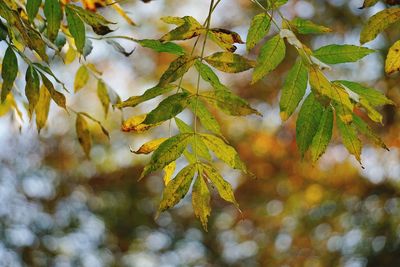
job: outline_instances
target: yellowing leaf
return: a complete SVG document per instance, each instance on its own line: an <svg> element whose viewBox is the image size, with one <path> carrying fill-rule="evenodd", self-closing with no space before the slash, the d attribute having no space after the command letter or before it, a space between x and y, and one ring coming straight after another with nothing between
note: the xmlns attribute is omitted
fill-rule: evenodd
<svg viewBox="0 0 400 267"><path fill-rule="evenodd" d="M47 120L50 106L50 102L51 98L49 93L47 89L46 89L44 85L42 85L40 89L39 96L35 109L36 115L36 123L38 131L39 133L46 124Z"/></svg>
<svg viewBox="0 0 400 267"><path fill-rule="evenodd" d="M163 142L153 153L150 162L144 169L139 179L139 180L148 174L152 172L163 168L172 162L179 158L184 151L190 139L194 135L191 133L186 133L182 134L179 134L172 137Z"/></svg>
<svg viewBox="0 0 400 267"><path fill-rule="evenodd" d="M350 62L355 62L368 55L376 51L374 50L363 47L352 45L339 45L333 44L331 45L324 46L314 51L313 55L320 60L325 63L330 64L334 64Z"/></svg>
<svg viewBox="0 0 400 267"><path fill-rule="evenodd" d="M130 97L126 100L120 103L115 105L115 107L120 108L130 107L134 107L141 103L154 98L158 96L168 92L172 90L172 89L176 87L171 85L166 85L165 87L161 87L157 86L149 89L145 91L145 93L139 96L134 96Z"/></svg>
<svg viewBox="0 0 400 267"><path fill-rule="evenodd" d="M166 34L162 37L159 39L162 41L183 40L189 39L197 36L203 33L205 33L205 30L201 24L191 16L186 16L182 18L176 18L175 22L178 21L178 22L173 24L178 24L178 27Z"/></svg>
<svg viewBox="0 0 400 267"><path fill-rule="evenodd" d="M194 184L192 192L192 204L195 216L200 219L200 220L205 231L207 231L207 230L208 216L209 218L211 212L210 201L210 193L206 182L205 179L202 174L202 168L199 168L199 174Z"/></svg>
<svg viewBox="0 0 400 267"><path fill-rule="evenodd" d="M196 99L191 99L190 104L189 103L190 108L193 112L199 119L204 128L218 135L222 136L221 130L219 124L215 118L210 112L202 100L198 98L194 98Z"/></svg>
<svg viewBox="0 0 400 267"><path fill-rule="evenodd" d="M97 89L97 94L99 99L101 103L106 117L107 117L108 112L110 103L110 99L106 85L101 79L98 80Z"/></svg>
<svg viewBox="0 0 400 267"><path fill-rule="evenodd" d="M309 20L307 20L300 18L295 18L295 19L289 22L290 26L290 28L300 34L320 34L332 32L332 30L331 29L321 25L318 25Z"/></svg>
<svg viewBox="0 0 400 267"><path fill-rule="evenodd" d="M236 44L234 43L243 44L243 42L241 39L240 35L235 32L230 31L225 29L214 28L209 30L208 34L212 41L225 50L232 52L236 51L237 47L233 44Z"/></svg>
<svg viewBox="0 0 400 267"><path fill-rule="evenodd" d="M173 174L175 171L176 167L176 163L175 161L171 162L171 163L164 167L164 174L163 178L165 186L166 185L168 185L168 184L172 179Z"/></svg>
<svg viewBox="0 0 400 267"><path fill-rule="evenodd" d="M304 65L303 61L300 58L295 64L288 74L284 83L280 100L280 115L282 120L285 121L290 117L297 107L304 95L307 87L308 78L308 74L307 70Z"/></svg>
<svg viewBox="0 0 400 267"><path fill-rule="evenodd" d="M190 68L194 63L196 59L185 55L179 57L172 62L168 68L161 77L159 82L157 86L160 87L164 87L182 77Z"/></svg>
<svg viewBox="0 0 400 267"><path fill-rule="evenodd" d="M86 85L89 79L89 73L86 67L87 66L81 65L78 69L75 75L74 86L74 92L76 93Z"/></svg>
<svg viewBox="0 0 400 267"><path fill-rule="evenodd" d="M210 134L202 134L200 135L201 139L211 151L213 151L216 156L227 164L231 167L235 169L241 170L246 173L247 173L247 169L244 163L243 163L235 149L231 146L227 144L220 138Z"/></svg>
<svg viewBox="0 0 400 267"><path fill-rule="evenodd" d="M360 43L363 44L373 40L377 37L377 35L391 25L400 20L400 8L389 8L381 11L376 14L369 19L367 23L362 30L360 36Z"/></svg>
<svg viewBox="0 0 400 267"><path fill-rule="evenodd" d="M315 163L321 156L325 151L330 141L332 136L333 120L333 112L332 108L329 106L323 111L319 124L317 131L312 140L312 142L310 148L312 160Z"/></svg>
<svg viewBox="0 0 400 267"><path fill-rule="evenodd" d="M78 138L79 142L85 153L88 158L90 158L90 151L92 143L91 137L89 129L88 124L83 115L79 113L78 112L76 119L76 131Z"/></svg>
<svg viewBox="0 0 400 267"><path fill-rule="evenodd" d="M144 144L136 151L132 151L133 153L138 154L148 154L152 152L160 146L167 138L159 138L148 142Z"/></svg>
<svg viewBox="0 0 400 267"><path fill-rule="evenodd" d="M343 144L349 152L350 154L354 155L357 160L361 163L361 157L360 159L361 153L362 145L357 135L357 132L355 127L353 123L348 124L344 123L341 119L337 119L336 121L342 140Z"/></svg>
<svg viewBox="0 0 400 267"><path fill-rule="evenodd" d="M385 71L387 74L391 74L395 72L400 71L400 40L396 42L390 47L388 54L386 58L385 67Z"/></svg>
<svg viewBox="0 0 400 267"><path fill-rule="evenodd" d="M379 0L364 0L363 5L361 8L370 7L375 5Z"/></svg>
<svg viewBox="0 0 400 267"><path fill-rule="evenodd" d="M373 131L362 119L355 115L353 115L353 121L355 126L359 132L370 139L377 145L387 150L389 150L388 148L378 135L373 132Z"/></svg>
<svg viewBox="0 0 400 267"><path fill-rule="evenodd" d="M111 32L112 30L107 26L112 23L111 22L107 20L101 15L98 13L92 12L84 9L76 5L68 4L70 5L66 5L75 12L85 23L90 25L95 33L100 35L104 35Z"/></svg>
<svg viewBox="0 0 400 267"><path fill-rule="evenodd" d="M33 66L29 65L26 71L25 79L26 83L25 90L25 94L28 100L29 104L29 110L30 116L32 115L36 105L39 99L40 81L38 73L36 71Z"/></svg>
<svg viewBox="0 0 400 267"><path fill-rule="evenodd" d="M269 16L265 13L260 13L253 18L249 29L246 41L246 47L248 51L250 50L268 34L270 27L271 17Z"/></svg>
<svg viewBox="0 0 400 267"><path fill-rule="evenodd" d="M66 100L64 95L56 90L55 89L52 83L44 74L40 73L44 86L46 87L49 92L51 97L56 104L61 107L65 109L66 109Z"/></svg>
<svg viewBox="0 0 400 267"><path fill-rule="evenodd" d="M197 164L190 164L181 170L173 180L169 182L163 192L163 196L159 206L159 212L165 211L165 210L173 207L183 198L184 198L188 191L192 182L194 176L197 169Z"/></svg>
<svg viewBox="0 0 400 267"><path fill-rule="evenodd" d="M144 114L140 115L134 116L126 120L122 123L121 130L125 132L138 132L136 133L144 132L160 124L144 124L143 122L145 119L147 115L148 114Z"/></svg>
<svg viewBox="0 0 400 267"><path fill-rule="evenodd" d="M216 188L221 198L227 201L233 203L239 210L239 206L234 196L233 190L231 185L226 181L224 179L218 172L215 168L207 164L201 164L200 167L201 167L204 174L213 184Z"/></svg>
<svg viewBox="0 0 400 267"><path fill-rule="evenodd" d="M319 127L322 115L324 109L322 105L318 101L315 97L313 93L310 93L305 100L300 110L296 124L296 142L299 150L303 158L305 153L309 148L312 143L313 139L317 132Z"/></svg>
<svg viewBox="0 0 400 267"><path fill-rule="evenodd" d="M285 57L286 51L285 43L278 34L268 41L262 46L260 54L257 60L257 64L254 70L252 82L253 84L261 79L275 69L282 61Z"/></svg>
<svg viewBox="0 0 400 267"><path fill-rule="evenodd" d="M221 71L231 73L236 73L240 72L245 71L255 66L255 62L251 60L247 59L240 55L231 53L229 52L217 52L205 58L205 61L211 65L212 66Z"/></svg>

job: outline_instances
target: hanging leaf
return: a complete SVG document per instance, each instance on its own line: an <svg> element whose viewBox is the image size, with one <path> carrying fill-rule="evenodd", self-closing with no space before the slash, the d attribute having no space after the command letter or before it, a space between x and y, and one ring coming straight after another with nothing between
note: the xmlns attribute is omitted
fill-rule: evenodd
<svg viewBox="0 0 400 267"><path fill-rule="evenodd" d="M88 70L85 65L81 65L78 69L75 75L74 86L74 92L76 93L86 85L89 80L89 74Z"/></svg>
<svg viewBox="0 0 400 267"><path fill-rule="evenodd" d="M153 153L150 162L144 169L139 179L141 179L150 173L163 168L180 157L183 152L188 144L193 134L189 133L179 134L172 137L163 142Z"/></svg>
<svg viewBox="0 0 400 267"><path fill-rule="evenodd" d="M103 134L109 139L110 139L110 137L109 133L105 127L103 126L101 122L90 115L88 113L84 112L80 112L80 114L88 118L94 122L100 127Z"/></svg>
<svg viewBox="0 0 400 267"><path fill-rule="evenodd" d="M363 44L373 40L377 37L377 35L383 31L391 25L400 20L400 8L389 8L381 11L376 14L369 19L367 23L363 28L360 35L360 43Z"/></svg>
<svg viewBox="0 0 400 267"><path fill-rule="evenodd" d="M202 163L200 166L205 176L213 183L217 190L221 198L235 205L238 210L239 206L234 196L233 190L231 185L226 181L224 179L218 172L215 168L207 164Z"/></svg>
<svg viewBox="0 0 400 267"><path fill-rule="evenodd" d="M25 88L25 94L28 100L29 104L29 109L30 117L35 109L35 108L39 99L40 89L40 79L38 74L34 68L33 66L29 65L26 71L25 79L26 83Z"/></svg>
<svg viewBox="0 0 400 267"><path fill-rule="evenodd" d="M238 154L235 149L231 146L227 144L220 138L216 136L209 134L200 134L201 139L211 151L213 151L216 156L227 164L231 167L235 169L241 170L246 173L247 173L247 169L245 165L241 160Z"/></svg>
<svg viewBox="0 0 400 267"><path fill-rule="evenodd" d="M169 182L163 192L163 196L159 206L159 213L173 207L183 198L185 197L189 189L191 184L192 184L193 178L197 170L197 164L190 164L184 168L178 173L176 177Z"/></svg>
<svg viewBox="0 0 400 267"><path fill-rule="evenodd" d="M99 79L97 85L97 95L102 105L105 115L105 117L107 117L110 103L110 96L109 98L107 87L103 80Z"/></svg>
<svg viewBox="0 0 400 267"><path fill-rule="evenodd" d="M164 87L182 77L191 67L194 63L196 59L188 56L180 56L172 62L168 68L161 77L159 82L157 86L160 87Z"/></svg>
<svg viewBox="0 0 400 267"><path fill-rule="evenodd" d="M207 228L208 218L209 217L211 212L210 199L210 194L205 178L203 178L202 172L202 168L199 168L199 173L197 178L193 186L192 193L192 204L195 216L200 219L202 225L206 232L207 232Z"/></svg>
<svg viewBox="0 0 400 267"><path fill-rule="evenodd" d="M317 131L312 140L310 148L312 160L313 164L314 163L318 160L325 151L332 137L333 119L334 119L333 114L333 110L329 105L328 107L324 109L318 126Z"/></svg>
<svg viewBox="0 0 400 267"><path fill-rule="evenodd" d="M136 151L132 151L133 153L138 154L148 154L152 152L158 148L167 138L159 138L148 142L144 144Z"/></svg>
<svg viewBox="0 0 400 267"><path fill-rule="evenodd" d="M208 35L214 43L216 43L218 46L227 51L232 52L236 51L237 47L233 44L236 44L234 43L243 44L243 42L239 34L235 32L229 30L217 28L214 28L209 30Z"/></svg>
<svg viewBox="0 0 400 267"><path fill-rule="evenodd" d="M229 73L236 73L240 72L245 71L255 66L255 62L251 60L247 59L240 55L231 53L229 52L217 52L205 58L205 61L211 65L212 66L221 71Z"/></svg>
<svg viewBox="0 0 400 267"><path fill-rule="evenodd" d="M288 74L284 83L280 100L280 115L282 120L285 121L290 117L297 107L304 95L307 87L308 78L308 74L307 70L304 65L303 61L300 58L295 64Z"/></svg>
<svg viewBox="0 0 400 267"><path fill-rule="evenodd" d="M189 103L190 99L190 94L186 92L183 92L172 95L161 101L159 105L147 115L143 123L146 124L153 124L165 121L174 117L178 114L182 112Z"/></svg>
<svg viewBox="0 0 400 267"><path fill-rule="evenodd" d="M196 99L191 99L189 104L190 108L193 112L199 119L204 128L218 135L222 136L221 130L219 124L212 114L209 111L205 105L203 101L198 98L194 98Z"/></svg>
<svg viewBox="0 0 400 267"><path fill-rule="evenodd" d="M205 29L203 27L197 20L190 16L186 16L181 18L175 18L179 21L178 23L178 27L166 34L162 37L159 39L162 41L183 40L190 39L199 35L205 33Z"/></svg>
<svg viewBox="0 0 400 267"><path fill-rule="evenodd" d="M315 136L318 130L324 109L322 105L316 99L313 93L310 93L305 100L300 110L296 124L296 141L297 145L302 157L304 157L305 152L307 151L312 143Z"/></svg>
<svg viewBox="0 0 400 267"><path fill-rule="evenodd" d="M36 118L36 123L39 134L41 130L46 124L49 112L50 104L51 97L48 91L44 85L43 84L40 88L39 97L35 108Z"/></svg>
<svg viewBox="0 0 400 267"><path fill-rule="evenodd" d="M357 131L353 123L349 124L344 123L341 119L337 119L336 121L342 140L343 144L349 152L350 154L354 155L357 160L361 163L361 157L360 159L362 145L357 135Z"/></svg>
<svg viewBox="0 0 400 267"><path fill-rule="evenodd" d="M26 9L29 21L32 22L35 18L38 12L40 6L42 2L42 0L27 0L26 5Z"/></svg>
<svg viewBox="0 0 400 267"><path fill-rule="evenodd" d="M122 54L127 57L128 57L133 53L135 49L132 49L130 52L126 51L126 50L122 45L117 42L113 40L110 39L105 41L112 46L116 51Z"/></svg>
<svg viewBox="0 0 400 267"><path fill-rule="evenodd" d="M177 162L173 161L165 167L164 168L164 174L163 178L165 186L169 185L168 184L172 179L173 174L175 171L176 167L176 163Z"/></svg>
<svg viewBox="0 0 400 267"><path fill-rule="evenodd" d="M339 45L333 44L331 45L324 46L314 51L313 56L314 56L325 63L330 64L334 64L350 62L355 62L370 54L375 52L375 50L370 49L363 47L352 45Z"/></svg>
<svg viewBox="0 0 400 267"><path fill-rule="evenodd" d="M320 34L329 33L333 31L331 29L321 25L318 25L309 20L307 20L300 18L295 18L295 19L289 22L289 27L298 33L306 35L307 34Z"/></svg>
<svg viewBox="0 0 400 267"><path fill-rule="evenodd" d="M359 95L361 97L365 99L374 107L385 105L387 104L394 105L394 102L386 97L384 94L379 91L375 89L364 86L358 83L353 82L349 81L339 80L341 81L337 81L348 88L352 91Z"/></svg>
<svg viewBox="0 0 400 267"><path fill-rule="evenodd" d="M45 0L44 8L44 12L47 22L47 34L50 41L54 41L57 36L58 32L60 28L60 25L63 15L59 1L60 0Z"/></svg>
<svg viewBox="0 0 400 267"><path fill-rule="evenodd" d="M254 70L252 82L253 84L261 79L275 69L282 61L285 57L286 49L284 41L280 37L278 34L268 41L262 46L260 54L257 60L257 64Z"/></svg>
<svg viewBox="0 0 400 267"><path fill-rule="evenodd" d="M237 116L244 116L254 114L262 116L257 110L252 108L245 100L227 90L220 90L216 91L208 91L204 92L199 96L206 101L215 106L228 115Z"/></svg>
<svg viewBox="0 0 400 267"><path fill-rule="evenodd" d="M1 102L3 103L11 90L13 86L15 80L18 73L18 62L15 54L11 47L9 46L6 50L2 63L1 75L3 80L2 88L1 93Z"/></svg>
<svg viewBox="0 0 400 267"><path fill-rule="evenodd" d="M87 157L88 158L90 158L90 152L92 144L91 136L90 133L87 121L85 119L82 114L78 113L76 119L76 131L78 138L79 142Z"/></svg>
<svg viewBox="0 0 400 267"><path fill-rule="evenodd" d="M120 108L130 107L134 107L146 101L154 98L163 94L170 92L176 86L170 85L166 85L165 87L161 87L157 86L149 89L145 91L145 93L139 96L133 96L129 98L121 103L115 105L115 107Z"/></svg>
<svg viewBox="0 0 400 267"><path fill-rule="evenodd" d="M365 136L370 139L377 145L389 151L388 147L385 144L379 136L373 132L373 131L362 119L355 115L353 115L353 121L355 126L359 132Z"/></svg>
<svg viewBox="0 0 400 267"><path fill-rule="evenodd" d="M56 104L61 107L65 109L66 109L66 100L64 95L56 90L55 89L52 83L44 74L40 73L42 80L42 81L44 85L47 89L50 94L51 97Z"/></svg>
<svg viewBox="0 0 400 267"><path fill-rule="evenodd" d="M229 90L223 85L222 85L218 77L211 68L207 65L203 63L199 60L196 60L195 66L200 75L203 80L211 84L215 90Z"/></svg>
<svg viewBox="0 0 400 267"><path fill-rule="evenodd" d="M126 120L122 123L121 130L125 132L138 132L136 133L144 132L154 127L159 125L159 123L157 124L144 124L143 122L145 119L147 115L145 114L140 115L134 116Z"/></svg>
<svg viewBox="0 0 400 267"><path fill-rule="evenodd" d="M162 42L159 40L144 39L135 41L143 47L149 48L157 52L164 52L172 54L180 55L184 55L185 51L182 47L177 44L170 42Z"/></svg>
<svg viewBox="0 0 400 267"><path fill-rule="evenodd" d="M388 54L386 58L385 67L385 71L387 74L391 74L395 72L400 71L400 40L396 42L390 47Z"/></svg>
<svg viewBox="0 0 400 267"><path fill-rule="evenodd" d="M74 10L71 9L69 5L66 5L65 8L66 16L69 30L74 40L77 51L81 54L83 54L83 50L85 46L86 38L86 33L84 24L80 17L76 14Z"/></svg>
<svg viewBox="0 0 400 267"><path fill-rule="evenodd" d="M66 5L75 12L85 23L90 25L95 33L100 35L104 35L109 33L113 31L107 26L112 23L99 14L84 9L78 6L69 4L70 5Z"/></svg>
<svg viewBox="0 0 400 267"><path fill-rule="evenodd" d="M246 45L247 51L249 51L267 35L269 31L271 23L271 17L266 13L260 13L253 18L249 29L246 41Z"/></svg>

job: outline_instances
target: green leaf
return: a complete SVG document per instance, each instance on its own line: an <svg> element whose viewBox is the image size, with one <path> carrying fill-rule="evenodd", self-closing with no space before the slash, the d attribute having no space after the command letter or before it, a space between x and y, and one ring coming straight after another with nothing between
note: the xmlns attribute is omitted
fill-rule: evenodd
<svg viewBox="0 0 400 267"><path fill-rule="evenodd" d="M378 3L379 0L366 0L363 2L363 6L360 8L364 8L373 6L377 3Z"/></svg>
<svg viewBox="0 0 400 267"><path fill-rule="evenodd" d="M26 71L25 79L26 83L25 90L25 94L28 100L29 104L29 111L30 115L32 115L36 105L39 99L40 89L40 79L38 74L34 68L33 66L29 65Z"/></svg>
<svg viewBox="0 0 400 267"><path fill-rule="evenodd" d="M360 35L360 43L363 44L373 40L377 37L377 35L383 31L391 25L400 20L400 8L389 8L381 11L376 14L369 19L367 23L363 28Z"/></svg>
<svg viewBox="0 0 400 267"><path fill-rule="evenodd" d="M240 55L231 53L229 52L217 52L205 58L205 61L211 65L212 66L221 71L231 73L236 73L240 72L245 71L255 66L255 62L244 57Z"/></svg>
<svg viewBox="0 0 400 267"><path fill-rule="evenodd" d="M170 83L171 83L182 77L192 66L194 63L196 59L185 55L179 57L172 62L168 68L161 77L159 82L157 86L160 87L164 87Z"/></svg>
<svg viewBox="0 0 400 267"><path fill-rule="evenodd" d="M332 30L331 29L321 25L318 25L309 20L307 20L300 18L295 18L295 19L289 22L290 28L300 34L322 34L332 32Z"/></svg>
<svg viewBox="0 0 400 267"><path fill-rule="evenodd" d="M43 84L40 89L39 96L35 109L36 115L36 123L38 131L39 133L46 124L47 120L50 106L50 102L51 98L49 93L45 86Z"/></svg>
<svg viewBox="0 0 400 267"><path fill-rule="evenodd" d="M304 95L307 87L308 78L308 74L307 70L304 65L303 61L300 58L295 64L288 74L284 83L280 100L280 115L283 121L286 121L290 117L297 107Z"/></svg>
<svg viewBox="0 0 400 267"><path fill-rule="evenodd" d="M60 25L63 15L61 7L59 0L45 0L44 8L44 12L47 22L47 34L50 40L50 41L54 41L57 36L58 32L60 28Z"/></svg>
<svg viewBox="0 0 400 267"><path fill-rule="evenodd" d="M182 112L189 103L190 99L190 94L186 92L183 92L172 95L161 101L159 105L147 115L143 123L146 124L153 124L165 121L174 117L178 114Z"/></svg>
<svg viewBox="0 0 400 267"><path fill-rule="evenodd" d="M333 120L334 118L333 114L333 110L329 105L328 107L324 109L318 126L317 131L312 140L312 142L310 148L312 160L313 164L314 163L318 160L325 151L332 137Z"/></svg>
<svg viewBox="0 0 400 267"><path fill-rule="evenodd" d="M144 169L139 179L139 180L150 173L163 168L172 162L179 158L184 151L190 140L193 135L192 133L185 133L183 134L179 134L172 137L163 142L153 153L150 162Z"/></svg>
<svg viewBox="0 0 400 267"><path fill-rule="evenodd" d="M42 80L42 81L44 85L47 89L50 94L51 97L56 104L61 107L65 109L66 109L66 100L64 95L56 90L55 89L52 83L44 74L40 73Z"/></svg>
<svg viewBox="0 0 400 267"><path fill-rule="evenodd" d="M211 84L215 90L229 90L223 85L222 85L218 77L211 68L207 65L203 63L199 60L196 60L195 66L200 75L203 80Z"/></svg>
<svg viewBox="0 0 400 267"><path fill-rule="evenodd" d="M235 32L229 30L217 28L214 28L209 30L208 35L212 41L218 45L218 46L227 51L232 52L236 51L237 47L233 44L236 44L234 43L243 44L243 42L239 34Z"/></svg>
<svg viewBox="0 0 400 267"><path fill-rule="evenodd" d="M6 50L2 63L2 67L1 74L3 81L1 93L1 102L4 102L7 96L11 90L13 86L15 80L18 73L18 63L17 58L14 52L10 46L6 49Z"/></svg>
<svg viewBox="0 0 400 267"><path fill-rule="evenodd" d="M90 133L87 121L86 120L82 114L78 113L76 119L76 131L79 142L87 157L88 158L90 158L90 152L92 144L91 136Z"/></svg>
<svg viewBox="0 0 400 267"><path fill-rule="evenodd" d="M258 43L268 34L270 28L271 22L271 17L269 16L265 13L260 13L253 18L249 29L246 41L246 45L247 51L251 50Z"/></svg>
<svg viewBox="0 0 400 267"><path fill-rule="evenodd" d="M199 35L205 33L205 29L203 27L197 20L190 16L186 16L181 18L176 18L178 22L178 27L166 34L162 37L159 39L162 41L183 40L190 39Z"/></svg>
<svg viewBox="0 0 400 267"><path fill-rule="evenodd" d="M211 151L213 151L216 156L223 161L228 165L233 168L236 169L241 170L246 173L247 173L247 169L245 165L241 160L238 154L235 149L231 146L227 144L220 138L216 136L209 134L200 134L201 139Z"/></svg>
<svg viewBox="0 0 400 267"><path fill-rule="evenodd" d="M276 9L285 4L289 1L287 0L267 0L267 9L271 10Z"/></svg>
<svg viewBox="0 0 400 267"><path fill-rule="evenodd" d="M103 80L99 79L97 85L97 95L102 105L105 115L105 117L107 117L110 103L110 96L109 98L107 87Z"/></svg>
<svg viewBox="0 0 400 267"><path fill-rule="evenodd" d="M144 39L135 41L143 47L149 48L157 52L164 52L172 54L180 55L184 55L185 51L182 47L177 44L170 42L162 42L159 40Z"/></svg>
<svg viewBox="0 0 400 267"><path fill-rule="evenodd" d="M84 9L78 6L69 4L70 5L66 5L75 12L85 23L90 25L95 33L100 35L104 35L109 33L113 31L106 25L113 23L109 21L104 18L104 17L97 13L92 12Z"/></svg>
<svg viewBox="0 0 400 267"><path fill-rule="evenodd" d="M42 2L42 0L27 0L26 7L26 9L29 21L32 22L35 18L38 12L40 6Z"/></svg>
<svg viewBox="0 0 400 267"><path fill-rule="evenodd" d="M189 104L190 108L193 112L199 119L204 128L218 135L222 136L221 130L219 124L212 114L210 112L205 105L203 101L198 98L194 98L196 99L191 99Z"/></svg>
<svg viewBox="0 0 400 267"><path fill-rule="evenodd" d="M336 121L342 140L343 144L349 152L350 154L354 155L357 160L361 163L361 157L360 159L361 154L362 144L360 140L357 135L357 131L353 123L348 124L344 123L341 119L337 119Z"/></svg>
<svg viewBox="0 0 400 267"><path fill-rule="evenodd" d="M359 132L370 139L377 145L387 150L389 150L388 148L379 136L373 132L373 131L362 119L355 115L353 115L353 121L355 126Z"/></svg>
<svg viewBox="0 0 400 267"><path fill-rule="evenodd" d="M74 39L75 45L77 49L77 51L81 54L83 54L83 50L85 46L86 37L86 33L84 24L80 17L68 6L70 5L66 5L65 9L67 21L68 23L68 27L71 34Z"/></svg>
<svg viewBox="0 0 400 267"><path fill-rule="evenodd" d="M210 199L210 192L208 188L207 184L202 174L202 168L199 168L199 173L197 178L193 186L192 193L192 204L195 216L200 219L202 225L206 232L207 232L207 228L208 218L209 217L211 212Z"/></svg>
<svg viewBox="0 0 400 267"><path fill-rule="evenodd" d="M317 132L319 127L322 115L324 109L322 105L318 101L315 97L313 93L310 93L305 100L300 110L296 124L296 141L297 145L302 157L304 157L305 152L308 150L313 141L313 139Z"/></svg>
<svg viewBox="0 0 400 267"><path fill-rule="evenodd" d="M120 108L130 107L134 107L146 101L154 98L163 94L167 93L176 87L171 85L166 85L165 87L161 87L157 86L149 89L145 91L145 93L139 96L134 96L130 97L126 100L121 103L115 105L115 107Z"/></svg>
<svg viewBox="0 0 400 267"><path fill-rule="evenodd" d="M390 47L388 54L386 58L385 65L385 71L387 74L391 74L395 72L400 71L400 40L396 42Z"/></svg>
<svg viewBox="0 0 400 267"><path fill-rule="evenodd" d="M222 111L228 115L237 116L243 116L252 114L261 115L256 109L254 109L243 99L227 90L218 90L214 91L208 91L204 92L199 96L211 104L216 106Z"/></svg>
<svg viewBox="0 0 400 267"><path fill-rule="evenodd" d="M352 45L339 45L331 44L333 45L328 45L320 48L314 51L313 55L317 58L325 63L330 64L334 64L350 62L355 62L368 55L376 51L374 50L363 47Z"/></svg>
<svg viewBox="0 0 400 267"><path fill-rule="evenodd" d="M365 99L374 107L385 105L387 104L394 105L394 102L386 97L384 94L377 90L373 88L367 87L355 82L348 81L342 80L340 80L336 82L338 82L345 86L357 94L361 97Z"/></svg>
<svg viewBox="0 0 400 267"><path fill-rule="evenodd" d="M282 61L285 57L286 52L286 48L283 39L282 40L278 34L265 43L262 47L260 54L257 60L257 64L254 70L252 82L253 84L261 79L275 69Z"/></svg>
<svg viewBox="0 0 400 267"><path fill-rule="evenodd" d="M78 69L75 75L74 86L74 92L76 93L86 85L89 79L89 72L85 65L81 65Z"/></svg>
<svg viewBox="0 0 400 267"><path fill-rule="evenodd" d="M197 164L190 164L184 168L178 173L176 177L169 182L163 192L163 196L159 206L159 213L173 207L183 198L185 197L189 189L192 182L197 169Z"/></svg>
<svg viewBox="0 0 400 267"><path fill-rule="evenodd" d="M204 174L214 185L216 188L221 198L231 203L233 203L239 210L239 206L234 196L233 190L231 185L226 181L224 179L218 172L215 168L207 164L202 164L198 167L201 167Z"/></svg>

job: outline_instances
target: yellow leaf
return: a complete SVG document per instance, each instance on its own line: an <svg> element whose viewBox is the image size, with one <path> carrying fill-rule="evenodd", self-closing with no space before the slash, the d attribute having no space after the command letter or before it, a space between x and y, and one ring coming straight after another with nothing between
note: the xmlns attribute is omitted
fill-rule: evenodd
<svg viewBox="0 0 400 267"><path fill-rule="evenodd" d="M385 71L387 74L391 74L395 72L400 71L400 40L398 40L398 41L394 43L394 45L390 48L386 59L385 66Z"/></svg>
<svg viewBox="0 0 400 267"><path fill-rule="evenodd" d="M87 157L90 158L90 151L92 143L91 137L89 129L88 124L83 115L79 113L78 112L76 119L76 131L78 138L79 142L81 145Z"/></svg>
<svg viewBox="0 0 400 267"><path fill-rule="evenodd" d="M195 216L200 219L201 222L205 231L207 231L207 227L208 217L209 217L211 212L210 201L210 193L206 182L204 177L202 177L201 173L201 169L199 169L199 174L194 184L192 194L192 204Z"/></svg>
<svg viewBox="0 0 400 267"><path fill-rule="evenodd" d="M76 93L86 85L89 79L89 73L87 69L84 65L81 65L77 71L75 76L74 85L74 92Z"/></svg>
<svg viewBox="0 0 400 267"><path fill-rule="evenodd" d="M378 34L394 23L400 20L400 8L389 8L381 11L376 14L370 18L360 34L360 43L363 44L373 40L377 37Z"/></svg>
<svg viewBox="0 0 400 267"><path fill-rule="evenodd" d="M141 133L139 132L144 132L160 124L161 123L155 124L142 124L142 123L145 119L147 115L148 114L144 114L140 115L134 116L126 120L122 123L121 130L125 132L136 132Z"/></svg>
<svg viewBox="0 0 400 267"><path fill-rule="evenodd" d="M48 116L50 105L50 101L51 99L50 94L44 85L42 85L40 89L38 102L37 103L35 108L36 116L36 123L38 131L39 132L45 126Z"/></svg>
<svg viewBox="0 0 400 267"><path fill-rule="evenodd" d="M169 185L167 184L172 180L172 176L176 168L176 163L175 161L171 162L171 163L164 167L164 171L165 173L163 178L164 182L165 185Z"/></svg>
<svg viewBox="0 0 400 267"><path fill-rule="evenodd" d="M158 148L160 144L164 142L168 138L158 138L160 139L153 140L148 142L144 144L136 151L132 151L133 153L138 154L148 154L152 152Z"/></svg>

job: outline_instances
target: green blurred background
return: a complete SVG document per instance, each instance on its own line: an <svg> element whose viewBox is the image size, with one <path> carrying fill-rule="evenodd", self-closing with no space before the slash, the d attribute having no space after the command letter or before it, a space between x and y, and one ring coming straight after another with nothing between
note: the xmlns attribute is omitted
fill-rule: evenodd
<svg viewBox="0 0 400 267"><path fill-rule="evenodd" d="M396 107L383 107L384 126L373 125L391 150L387 152L366 143L362 156L364 170L347 152L336 135L326 153L314 167L306 158L301 160L295 144L295 117L283 124L279 116L279 94L285 74L294 62L296 53L291 47L283 64L260 83L249 87L251 73L221 75L223 82L261 111L264 117L250 116L242 119L215 113L227 137L258 179L242 176L223 165L218 165L224 176L233 185L242 213L218 197L213 189L212 212L207 233L193 214L189 195L178 206L154 218L163 187L161 172L138 182L137 178L149 157L130 154L129 147L136 148L146 141L168 135L168 124L144 134L127 134L120 131L121 118L149 111L157 104L158 99L124 112L115 109L105 120L100 102L96 96L96 85L94 80L77 94L68 94L68 102L74 109L87 111L102 121L111 134L110 143L93 124L94 143L90 161L86 159L76 139L73 116L52 105L48 125L38 136L34 123L18 122L13 114L7 114L0 118L0 266L123 266L146 267L199 266L295 266L318 267L333 266L356 267L400 267L400 116ZM120 41L127 50L136 49L129 58L111 50L103 41L93 41L94 50L86 59L103 72L103 78L123 99L140 94L155 84L173 58L167 54L159 54L126 41ZM370 15L385 7L382 3L369 10L359 10L362 0L291 0L280 10L287 18L302 17L333 28L335 33L322 36L308 36L301 39L313 48L332 43L357 45L362 24ZM98 9L108 18L119 23L115 35L126 35L138 38L158 38L170 28L159 21L159 17L192 15L201 22L206 18L209 0L155 0L148 3L122 0L121 4L140 27L129 26L110 9ZM357 63L338 65L327 73L330 78L350 79L366 83L381 90L400 106L400 76L385 77L382 66L389 45L400 37L399 24L367 46L379 50ZM212 26L236 31L245 39L252 16L262 11L248 0L222 0L212 19ZM52 70L71 89L78 62L65 66L56 56L52 61ZM190 71L185 77L186 86L191 86L196 76ZM237 53L246 54L244 45L239 45ZM183 113L180 117L190 122L189 114ZM191 41L180 43L190 50ZM258 52L257 48L247 57L254 58ZM209 51L217 48L210 44Z"/></svg>

